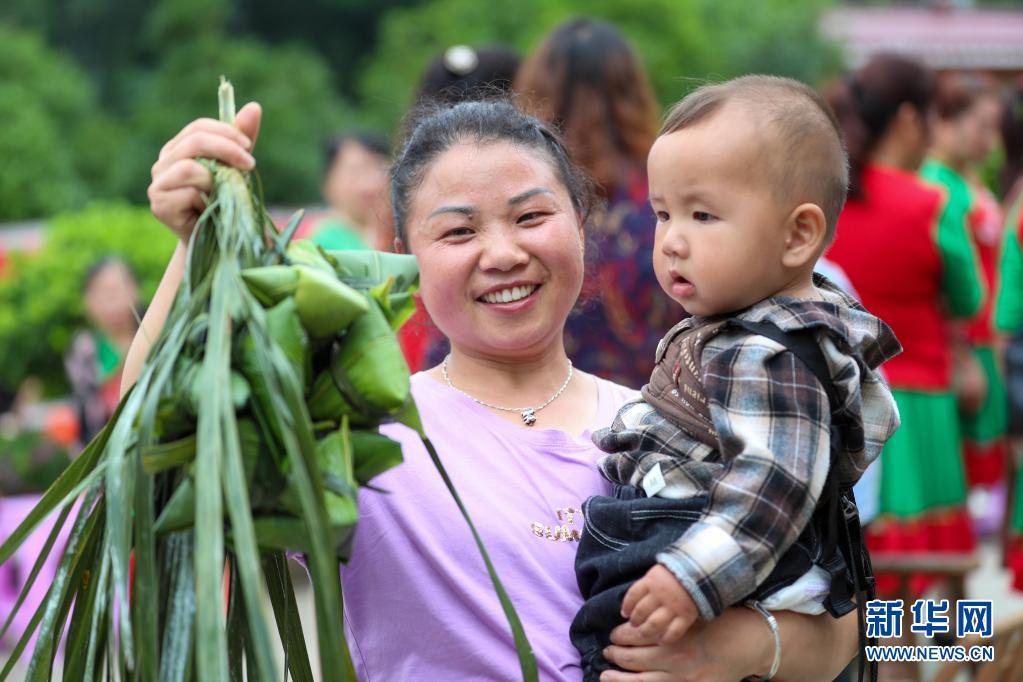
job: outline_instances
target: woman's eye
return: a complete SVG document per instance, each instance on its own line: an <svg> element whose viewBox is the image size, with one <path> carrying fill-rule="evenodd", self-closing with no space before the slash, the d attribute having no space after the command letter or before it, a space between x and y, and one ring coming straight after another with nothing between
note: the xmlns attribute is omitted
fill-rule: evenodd
<svg viewBox="0 0 1023 682"><path fill-rule="evenodd" d="M692 215L693 219L698 222L706 222L710 221L714 219L713 215L707 212L703 211L694 211Z"/></svg>
<svg viewBox="0 0 1023 682"><path fill-rule="evenodd" d="M546 213L540 212L529 212L520 216L518 220L519 223L523 223L534 222L540 219L546 215Z"/></svg>
<svg viewBox="0 0 1023 682"><path fill-rule="evenodd" d="M467 236L471 235L472 231L469 227L462 227L460 228L455 228L448 231L444 234L444 238L458 238Z"/></svg>

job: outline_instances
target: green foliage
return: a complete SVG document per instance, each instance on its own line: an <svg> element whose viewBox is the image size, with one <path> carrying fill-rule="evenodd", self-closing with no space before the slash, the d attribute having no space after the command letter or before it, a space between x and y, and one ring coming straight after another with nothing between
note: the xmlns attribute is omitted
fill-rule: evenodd
<svg viewBox="0 0 1023 682"><path fill-rule="evenodd" d="M4 452L4 457L0 458L0 496L35 494L45 491L58 477L70 462L69 455L66 450L48 441L44 434L36 431L20 430L12 433L0 432L0 452Z"/></svg>
<svg viewBox="0 0 1023 682"><path fill-rule="evenodd" d="M174 237L145 210L117 203L98 203L78 212L59 215L47 224L43 248L30 255L12 254L10 275L0 282L0 385L15 387L27 376L36 375L43 379L48 394L58 393L66 387L62 357L75 331L85 325L82 303L82 282L89 268L103 256L116 255L128 262L139 276L143 301L147 300L154 292L175 244Z"/></svg>
<svg viewBox="0 0 1023 682"><path fill-rule="evenodd" d="M363 106L370 117L393 126L412 99L421 68L445 47L460 43L475 45L503 42L525 54L555 25L573 16L588 15L615 22L631 40L643 59L662 104L669 104L700 83L752 72L765 72L799 78L816 85L840 68L840 54L836 46L826 42L817 32L817 20L831 0L803 0L785 3L732 0L638 0L628 3L606 0L522 0L513 12L498 11L491 5L470 0L434 0L416 7L392 11L383 20L379 42L362 77ZM411 70L410 64L423 65Z"/></svg>
<svg viewBox="0 0 1023 682"><path fill-rule="evenodd" d="M139 90L133 121L139 135L136 149L119 157L121 161L131 164L136 185L131 192L133 196L144 197L144 190L149 181L149 167L157 157L161 145L190 120L201 116L216 117L217 112L210 105L208 93L221 74L229 73L240 92L261 103L264 113L260 140L257 144L256 155L261 176L267 189L266 201L279 204L304 204L318 199L322 162L322 145L327 136L346 122L346 106L332 90L330 70L317 54L298 46L268 46L252 40L228 40L204 37L166 52L157 71Z"/></svg>
<svg viewBox="0 0 1023 682"><path fill-rule="evenodd" d="M84 185L72 166L73 160L69 149L60 141L60 129L42 105L28 94L28 90L17 84L0 83L0 119L5 123L0 128L0 158L11 160L17 159L18 163L5 163L4 171L0 175L0 214L7 219L21 219L76 205L83 198L85 191Z"/></svg>
<svg viewBox="0 0 1023 682"><path fill-rule="evenodd" d="M0 25L0 121L0 158L18 160L5 165L0 177L0 221L34 218L81 206L86 200L123 196L130 185L124 165L110 162L112 149L127 149L125 129L99 109L92 84L86 74L68 57L48 47L35 32L6 28Z"/></svg>
<svg viewBox="0 0 1023 682"><path fill-rule="evenodd" d="M356 81L365 64L365 57L375 46L381 17L395 8L413 5L418 0L313 0L305 2L283 3L278 0L235 0L234 24L243 26L247 31L276 43L282 41L296 41L322 55L329 63L333 76L333 83L342 95L348 97L354 96Z"/></svg>
<svg viewBox="0 0 1023 682"><path fill-rule="evenodd" d="M216 37L222 34L230 9L230 3L226 0L165 0L158 3L147 19L145 34L148 42L152 43L156 48L165 50L191 43L198 37L207 38Z"/></svg>
<svg viewBox="0 0 1023 682"><path fill-rule="evenodd" d="M33 33L13 31L0 25L0 127L0 158L7 161L0 176L0 219L22 219L74 206L86 197L87 186L76 166L76 157L65 138L95 113L92 95L84 76L74 63L50 49Z"/></svg>

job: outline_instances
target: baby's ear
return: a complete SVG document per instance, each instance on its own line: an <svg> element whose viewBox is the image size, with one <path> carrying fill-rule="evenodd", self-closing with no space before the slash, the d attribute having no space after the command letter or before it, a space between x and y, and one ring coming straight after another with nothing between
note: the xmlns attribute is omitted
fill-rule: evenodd
<svg viewBox="0 0 1023 682"><path fill-rule="evenodd" d="M815 263L825 245L827 229L827 223L823 211L818 205L811 203L805 203L796 207L790 215L786 224L785 237L785 248L783 254L783 264L787 267L796 268Z"/></svg>

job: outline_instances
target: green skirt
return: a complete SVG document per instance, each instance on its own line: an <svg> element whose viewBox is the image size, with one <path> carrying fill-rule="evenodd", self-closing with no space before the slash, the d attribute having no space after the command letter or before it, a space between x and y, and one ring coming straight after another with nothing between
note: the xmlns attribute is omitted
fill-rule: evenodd
<svg viewBox="0 0 1023 682"><path fill-rule="evenodd" d="M974 353L982 367L986 376L988 388L984 401L979 411L973 415L960 415L960 421L963 439L982 445L989 443L1005 436L1007 430L1008 402L1006 387L997 363L994 348L986 346L979 346L974 349Z"/></svg>
<svg viewBox="0 0 1023 682"><path fill-rule="evenodd" d="M1017 469L1013 501L1013 508L1011 512L1010 523L1011 530L1019 534L1023 534L1023 465Z"/></svg>
<svg viewBox="0 0 1023 682"><path fill-rule="evenodd" d="M961 448L961 441L956 396L950 392L929 393L896 389L891 390L900 411L901 425L883 448L881 464L881 512L900 517L912 517L932 510L963 505L966 498L966 487Z"/></svg>

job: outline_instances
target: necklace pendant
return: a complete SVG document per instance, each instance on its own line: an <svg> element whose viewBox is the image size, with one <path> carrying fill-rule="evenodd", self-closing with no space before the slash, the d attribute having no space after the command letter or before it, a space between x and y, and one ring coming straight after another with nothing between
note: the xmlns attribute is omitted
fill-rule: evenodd
<svg viewBox="0 0 1023 682"><path fill-rule="evenodd" d="M521 417L526 426L532 426L536 421L535 411L532 407L521 411Z"/></svg>

